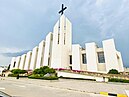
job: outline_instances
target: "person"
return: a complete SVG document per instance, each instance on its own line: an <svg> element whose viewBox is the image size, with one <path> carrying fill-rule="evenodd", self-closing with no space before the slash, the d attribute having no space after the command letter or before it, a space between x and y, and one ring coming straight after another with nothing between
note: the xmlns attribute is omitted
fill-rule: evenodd
<svg viewBox="0 0 129 97"><path fill-rule="evenodd" d="M17 76L17 79L19 79L19 73Z"/></svg>

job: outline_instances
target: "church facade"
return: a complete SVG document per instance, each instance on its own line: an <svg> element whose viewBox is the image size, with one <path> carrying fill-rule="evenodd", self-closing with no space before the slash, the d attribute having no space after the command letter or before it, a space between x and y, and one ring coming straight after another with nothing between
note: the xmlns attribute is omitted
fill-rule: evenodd
<svg viewBox="0 0 129 97"><path fill-rule="evenodd" d="M120 52L116 50L115 46L114 39L110 39L102 41L103 47L104 48L99 48L96 44L95 42L85 44L85 48L83 48L78 44L72 44L72 25L71 23L65 15L61 15L60 19L58 20L53 29L53 32L51 32L47 35L45 40L41 41L38 46L34 47L33 50L28 52L29 53L24 54L21 56L13 57L11 61L10 70L15 69L33 70L42 66L48 66L57 69L61 68L66 69L78 70L83 71L95 72L106 73L110 70L112 69L116 69L120 72L123 72L124 70L121 53Z"/></svg>

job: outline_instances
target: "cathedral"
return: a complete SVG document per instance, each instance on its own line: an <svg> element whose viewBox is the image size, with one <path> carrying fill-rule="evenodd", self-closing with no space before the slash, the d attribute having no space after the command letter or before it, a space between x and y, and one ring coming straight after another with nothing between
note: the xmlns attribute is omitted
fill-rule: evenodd
<svg viewBox="0 0 129 97"><path fill-rule="evenodd" d="M33 70L42 66L48 66L55 69L60 69L58 68L67 69L76 70L92 72L107 73L108 73L109 70L114 69L118 70L119 72L123 72L124 70L121 53L120 52L116 50L115 46L114 39L110 39L102 41L103 48L99 48L95 42L89 43L85 43L85 48L83 48L78 44L72 44L72 24L67 17L66 18L64 14L62 14L58 21L56 23L53 29L53 32L51 32L47 35L45 39L40 42L38 46L36 46L30 51L25 54L21 55L22 56L13 57L11 61L10 70L14 69Z"/></svg>

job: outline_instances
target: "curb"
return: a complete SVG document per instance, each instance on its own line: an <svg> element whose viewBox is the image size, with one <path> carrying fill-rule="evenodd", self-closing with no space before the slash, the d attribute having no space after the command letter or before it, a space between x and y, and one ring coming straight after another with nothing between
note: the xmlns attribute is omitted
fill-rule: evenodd
<svg viewBox="0 0 129 97"><path fill-rule="evenodd" d="M0 91L1 94L0 97L13 97L11 96L6 93L2 91Z"/></svg>
<svg viewBox="0 0 129 97"><path fill-rule="evenodd" d="M100 92L101 95L113 96L118 97L129 97L127 95L123 94L117 94L105 92Z"/></svg>

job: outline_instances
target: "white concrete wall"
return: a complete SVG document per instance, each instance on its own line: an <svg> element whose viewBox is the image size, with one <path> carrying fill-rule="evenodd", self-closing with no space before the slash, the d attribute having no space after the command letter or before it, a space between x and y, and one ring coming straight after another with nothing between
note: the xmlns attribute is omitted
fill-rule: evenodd
<svg viewBox="0 0 129 97"><path fill-rule="evenodd" d="M16 57L16 62L15 69L19 69L21 58L21 56L17 56L19 57Z"/></svg>
<svg viewBox="0 0 129 97"><path fill-rule="evenodd" d="M81 71L87 71L87 64L81 64Z"/></svg>
<svg viewBox="0 0 129 97"><path fill-rule="evenodd" d="M44 40L40 42L39 45L38 54L37 59L36 68L40 68L40 67L43 63L44 54L45 42Z"/></svg>
<svg viewBox="0 0 129 97"><path fill-rule="evenodd" d="M77 78L90 79L95 79L95 77L93 76L84 75L71 73L64 72L58 71L57 73L59 78L60 77L62 76L63 77L73 78Z"/></svg>
<svg viewBox="0 0 129 97"><path fill-rule="evenodd" d="M117 51L118 59L117 57L119 68L119 72L124 72L124 68L122 58L121 53Z"/></svg>
<svg viewBox="0 0 129 97"><path fill-rule="evenodd" d="M66 32L65 31L66 35L66 40L65 38L66 41L66 45L69 53L70 51L71 53L72 47L72 25L70 21L69 22L68 18L66 18L66 23L65 21L66 25L66 30L65 28ZM63 39L64 39L64 38L63 37Z"/></svg>
<svg viewBox="0 0 129 97"><path fill-rule="evenodd" d="M24 70L29 70L31 59L32 55L32 51L29 51L26 55L26 59L25 63Z"/></svg>
<svg viewBox="0 0 129 97"><path fill-rule="evenodd" d="M16 63L16 58L14 57L12 57L10 68L11 71L14 67L15 68L14 66L13 68L15 61ZM15 65L16 65L16 64L15 63Z"/></svg>
<svg viewBox="0 0 129 97"><path fill-rule="evenodd" d="M94 42L92 43L88 43L84 44L86 45L86 50L87 64L87 71L93 72L97 72L98 71L97 66L98 61L97 56L96 48L96 44Z"/></svg>
<svg viewBox="0 0 129 97"><path fill-rule="evenodd" d="M23 54L21 57L21 59L19 69L23 70L24 68L25 63L26 59L26 54Z"/></svg>
<svg viewBox="0 0 129 97"><path fill-rule="evenodd" d="M81 48L79 44L75 44L77 45L72 45L72 69L75 70L81 70Z"/></svg>
<svg viewBox="0 0 129 97"><path fill-rule="evenodd" d="M52 61L48 59L50 59L52 46L52 43L53 35L51 31L46 37L45 46L44 52L43 65L41 66L46 66L51 65L51 62L50 61ZM48 62L49 60L49 63Z"/></svg>
<svg viewBox="0 0 129 97"><path fill-rule="evenodd" d="M36 68L37 57L38 51L38 47L36 46L37 47L33 48L32 52L32 56L30 64L30 68L28 69L33 70Z"/></svg>
<svg viewBox="0 0 129 97"><path fill-rule="evenodd" d="M104 53L105 57L106 69L107 72L112 69L117 69L119 72L119 67L117 57L116 51L115 44L113 39L111 39L103 41L103 45Z"/></svg>
<svg viewBox="0 0 129 97"><path fill-rule="evenodd" d="M72 42L72 26L69 20L63 15L59 18L61 19L55 24L53 34L53 43L52 52L52 56L51 67L56 68L69 68L69 53L71 52ZM59 39L59 44L58 42Z"/></svg>
<svg viewBox="0 0 129 97"><path fill-rule="evenodd" d="M106 64L104 63L98 63L98 71L102 72L100 71L105 72L106 72Z"/></svg>
<svg viewBox="0 0 129 97"><path fill-rule="evenodd" d="M60 57L61 59L61 50L60 48L59 50L60 46L58 43L58 39L59 27L59 21L55 24L54 29L53 33L54 31L53 36L53 43L52 47L53 45L52 50L52 55L51 59L52 57L51 63L51 67L54 68L61 68L61 62L60 64L61 60ZM60 41L60 36L59 39Z"/></svg>
<svg viewBox="0 0 129 97"><path fill-rule="evenodd" d="M79 78L92 80L96 80L98 82L108 82L108 78L98 77L88 75L76 74L72 73L62 72L58 71L58 73L57 71L58 77L62 77L71 78Z"/></svg>

